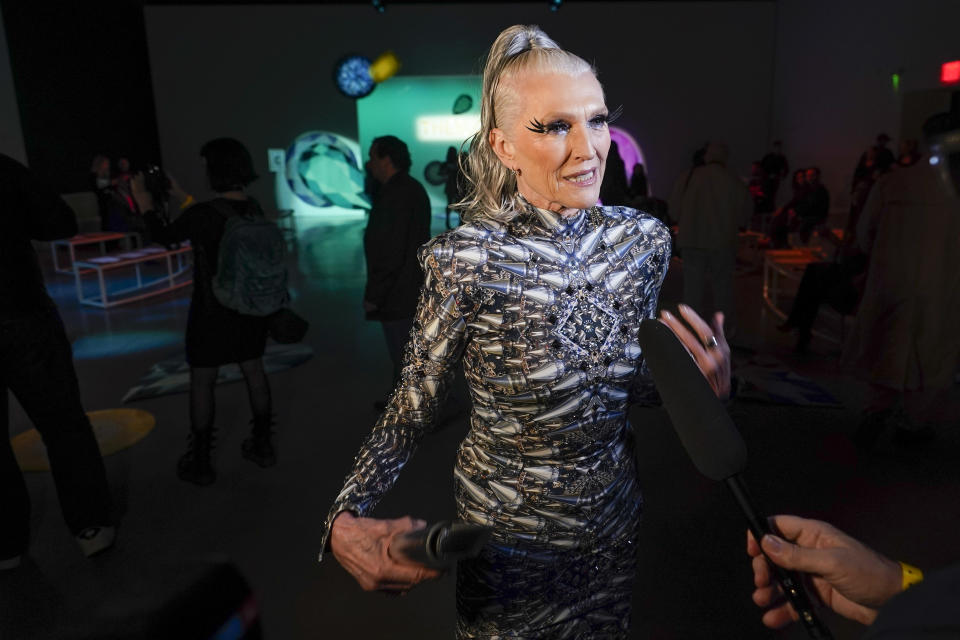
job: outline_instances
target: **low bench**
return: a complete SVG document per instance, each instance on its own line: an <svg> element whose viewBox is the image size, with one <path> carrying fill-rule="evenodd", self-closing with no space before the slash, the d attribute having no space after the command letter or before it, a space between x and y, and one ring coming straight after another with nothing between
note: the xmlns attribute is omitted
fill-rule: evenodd
<svg viewBox="0 0 960 640"><path fill-rule="evenodd" d="M106 243L113 241L122 241L126 250L132 249L131 241L136 240L137 247L141 243L139 234L131 232L94 232L81 234L68 238L54 240L50 242L53 266L56 273L74 274L77 248L92 245L99 245L100 255L106 255ZM59 261L60 249L66 249L69 256L69 264L62 266Z"/></svg>
<svg viewBox="0 0 960 640"><path fill-rule="evenodd" d="M103 308L108 308L154 296L192 284L192 247L185 243L174 249L152 246L133 251L105 255L75 262L74 272L78 299L81 304ZM108 289L107 275L132 268L136 278L136 285L112 290ZM84 295L84 276L95 273L98 295ZM145 275L146 268L158 271L160 275Z"/></svg>

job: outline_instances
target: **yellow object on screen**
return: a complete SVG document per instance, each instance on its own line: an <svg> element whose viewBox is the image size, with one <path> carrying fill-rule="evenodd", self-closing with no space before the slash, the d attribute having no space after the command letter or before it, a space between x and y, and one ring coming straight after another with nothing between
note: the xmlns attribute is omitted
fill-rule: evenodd
<svg viewBox="0 0 960 640"><path fill-rule="evenodd" d="M396 55L391 51L386 51L379 56L371 63L369 71L371 78L377 83L383 82L396 74L400 67L400 62Z"/></svg>

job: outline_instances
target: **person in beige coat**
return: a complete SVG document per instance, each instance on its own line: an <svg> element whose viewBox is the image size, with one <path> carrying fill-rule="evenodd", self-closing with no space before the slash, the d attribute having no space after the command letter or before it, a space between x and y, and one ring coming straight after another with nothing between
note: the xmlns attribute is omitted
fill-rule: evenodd
<svg viewBox="0 0 960 640"><path fill-rule="evenodd" d="M952 385L960 356L960 205L926 160L912 167L899 169L877 181L866 203L857 226L857 243L870 256L866 286L849 340L845 343L843 361L871 384L872 395L854 440L863 448L871 448L884 429L891 424L896 425L895 441L903 445L930 439L935 435L928 423L930 408L938 392Z"/></svg>
<svg viewBox="0 0 960 640"><path fill-rule="evenodd" d="M739 230L748 226L753 210L752 199L749 190L742 180L727 167L728 148L721 143L710 143L706 149L703 166L695 167L678 181L672 193L669 205L670 215L679 226L677 242L683 260L684 302L701 314L707 313L705 297L708 272L712 283L714 310L725 313L728 334L735 323L734 272Z"/></svg>

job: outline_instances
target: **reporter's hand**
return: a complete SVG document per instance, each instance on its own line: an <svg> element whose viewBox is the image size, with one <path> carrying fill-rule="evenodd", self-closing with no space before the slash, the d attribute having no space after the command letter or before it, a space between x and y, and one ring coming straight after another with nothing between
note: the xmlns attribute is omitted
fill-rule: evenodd
<svg viewBox="0 0 960 640"><path fill-rule="evenodd" d="M338 562L353 576L365 591L379 590L402 594L420 582L440 577L442 572L405 560L397 560L389 555L389 547L394 537L425 527L426 522L408 517L391 520L354 517L350 512L342 512L333 521L330 539L331 549Z"/></svg>
<svg viewBox="0 0 960 640"><path fill-rule="evenodd" d="M154 209L155 204L152 196L145 186L145 178L142 172L138 172L132 178L130 182L131 194L135 201L141 213Z"/></svg>
<svg viewBox="0 0 960 640"><path fill-rule="evenodd" d="M827 523L788 515L778 515L770 519L772 526L783 534L783 538L773 535L765 535L762 540L763 552L777 565L809 574L816 592L824 604L840 615L867 625L872 624L877 615L877 609L902 590L902 571L899 564L882 555ZM762 618L764 625L773 628L779 628L799 619L796 612L784 599L782 592L773 577L772 570L753 536L747 532L747 552L752 558L755 586L753 600L759 607L767 609Z"/></svg>
<svg viewBox="0 0 960 640"><path fill-rule="evenodd" d="M731 377L730 348L726 340L723 328L724 316L721 311L714 314L712 328L689 306L682 304L678 307L681 315L695 332L693 333L678 319L667 311L661 311L660 321L671 329L690 354L715 393L722 401L730 396ZM714 347L711 337L717 341Z"/></svg>

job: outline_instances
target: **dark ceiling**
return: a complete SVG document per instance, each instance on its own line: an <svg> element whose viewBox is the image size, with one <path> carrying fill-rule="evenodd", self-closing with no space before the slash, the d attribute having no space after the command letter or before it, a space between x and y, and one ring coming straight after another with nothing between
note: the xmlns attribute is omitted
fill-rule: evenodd
<svg viewBox="0 0 960 640"><path fill-rule="evenodd" d="M367 5L374 6L373 0L284 0L273 2L267 2L263 0L141 0L146 5L242 5L265 4L276 5L280 4L297 5ZM504 4L505 0L381 0L380 4L388 8L392 5L438 4ZM731 0L603 0L607 2L631 2L635 3L650 2L727 2ZM547 6L553 3L548 0L509 0L513 4L539 4ZM586 4L597 0L561 0L560 5ZM737 0L741 2L774 2L777 0Z"/></svg>

